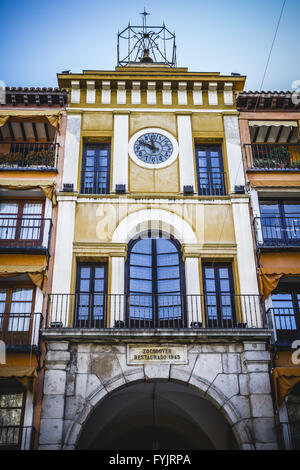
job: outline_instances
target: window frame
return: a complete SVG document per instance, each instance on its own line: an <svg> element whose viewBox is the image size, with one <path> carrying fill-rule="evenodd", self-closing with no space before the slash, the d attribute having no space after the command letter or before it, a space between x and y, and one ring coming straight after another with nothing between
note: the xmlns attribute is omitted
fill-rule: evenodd
<svg viewBox="0 0 300 470"><path fill-rule="evenodd" d="M300 236L294 239L290 237L288 237L287 230L293 228L287 224L287 219L291 217L291 216L285 214L285 210L284 206L287 204L300 204L300 199L278 198L273 198L263 197L259 199L259 205L261 226L263 241L263 243L267 245L270 244L273 246L277 244L279 245L284 244L284 246L288 246L299 245L300 241ZM263 229L266 228L272 230L272 225L264 225L264 219L272 219L273 216L275 221L276 220L280 221L280 237L272 237L264 236L264 232ZM261 206L269 204L277 204L279 211L278 216L264 215L262 213ZM299 211L299 222L300 220L300 209ZM300 222L299 224L299 231L300 229ZM274 229L277 227L274 225Z"/></svg>
<svg viewBox="0 0 300 470"><path fill-rule="evenodd" d="M83 142L82 159L81 168L80 189L80 193L85 194L110 194L111 190L111 146L111 142ZM106 181L106 186L105 191L99 191L98 180L95 176L99 174L99 169L98 171L99 166L97 160L96 161L97 164L94 166L94 170L87 170L86 164L87 156L88 158L87 151L87 146L94 146L98 148L98 152L102 147L108 150L107 162ZM93 193L86 190L85 180L85 176L87 171L94 174L93 189ZM94 158L98 158L95 155Z"/></svg>
<svg viewBox="0 0 300 470"><path fill-rule="evenodd" d="M224 161L222 149L222 144L205 144L195 142L195 147L196 170L197 176L197 191L198 195L203 196L219 195L222 196L226 195L227 193L226 177L224 169ZM197 152L201 150L201 148L205 148L206 154L205 159L209 163L206 168L206 174L208 174L208 181L211 173L211 180L208 185L210 187L207 189L201 189L201 182L199 162L199 158ZM211 161L211 157L208 157L207 152L210 150L218 150L219 154L220 170L218 173L212 172ZM215 174L220 176L221 182L221 189L218 190L214 188L213 183L213 178Z"/></svg>
<svg viewBox="0 0 300 470"><path fill-rule="evenodd" d="M181 245L177 239L172 235L159 230L155 234L150 230L140 234L138 238L131 240L128 244L128 254L125 269L125 290L128 300L126 304L125 319L125 323L130 327L141 328L145 327L150 328L154 325L158 325L158 327L187 327L186 288L184 264L182 257ZM157 264L157 255L156 248L153 250L156 238L164 238L170 240L176 248L178 256L179 280L180 290L179 294L181 299L180 308L181 306L181 318L169 318L165 320L159 318L159 311L158 300L159 296L168 295L158 293L158 289L157 268L159 267ZM134 319L130 318L130 295L143 295L138 293L131 293L130 288L130 266L131 268L130 257L132 253L132 249L136 243L145 238L152 240L152 261L151 265L152 273L152 292L148 296L153 296L152 313L152 320ZM153 258L156 261L153 263Z"/></svg>
<svg viewBox="0 0 300 470"><path fill-rule="evenodd" d="M14 425L2 426L5 428L10 426L14 427L19 428L18 443L14 445L15 444L0 446L0 450L12 450L21 448L23 433L24 422L27 393L26 389L19 384L15 383L17 384L13 387L12 385L5 390L0 390L0 396L7 395L15 395L22 394L22 407L10 407L5 409L21 409L20 421L19 425ZM0 379L0 388L2 381ZM1 425L0 428L1 431Z"/></svg>
<svg viewBox="0 0 300 470"><path fill-rule="evenodd" d="M78 262L76 269L76 276L75 299L75 304L74 327L82 327L87 324L95 328L100 328L106 327L107 321L108 292L108 262ZM91 272L92 274L89 279L90 283L90 287L88 293L80 291L80 280L82 279L80 276L80 271L82 267L87 267L91 268ZM93 319L93 313L92 311L94 306L94 295L103 295L103 319L97 320ZM95 268L99 267L104 267L104 286L103 293L99 293L94 291L95 281ZM87 320L81 320L78 316L80 304L79 303L80 299L80 295L89 295L89 303L88 305L89 311ZM90 290L92 285L92 291Z"/></svg>
<svg viewBox="0 0 300 470"><path fill-rule="evenodd" d="M300 287L297 291L295 284L286 282L287 283L279 283L276 288L272 291L271 296L274 294L291 294L291 300L293 312L293 316L295 321L296 328L292 329L284 328L286 329L277 328L276 323L276 318L274 310L273 310L274 314L275 327L277 336L277 340L280 343L292 342L292 341L300 338L300 300L296 299L298 294L300 297ZM273 302L273 296L272 298L272 303L273 309L281 308L284 311L285 307L274 307ZM290 310L290 306L285 308ZM286 337L289 336L289 338Z"/></svg>
<svg viewBox="0 0 300 470"><path fill-rule="evenodd" d="M11 344L12 346L17 345L22 345L22 335L24 339L25 337L32 338L32 332L34 317L34 313L36 297L36 287L28 281L28 283L20 282L8 282L0 284L0 290L5 289L9 292L6 296L4 312L0 317L3 316L3 320L1 324L0 331L0 338L4 340L8 345ZM13 315L20 315L20 319L22 316L22 314L14 314L9 311L11 309L12 299L13 290L18 288L23 289L32 289L31 311L24 314L24 318L29 315L29 326L28 330L10 331L8 329L10 318L14 318Z"/></svg>
<svg viewBox="0 0 300 470"><path fill-rule="evenodd" d="M232 262L218 262L202 261L202 279L203 285L204 307L205 323L207 327L214 328L230 328L238 325L237 316L237 311L235 299L235 286L234 279ZM223 318L222 312L221 297L222 295L226 295L230 296L231 300L231 307L232 311L230 319ZM229 276L228 276L230 291L229 293L222 293L220 286L220 280L219 269L228 269ZM207 292L206 285L205 268L209 268L214 270L214 277L216 289L213 293ZM209 318L208 312L208 308L207 297L210 295L216 295L216 318ZM216 276L216 270L218 270L218 276Z"/></svg>
<svg viewBox="0 0 300 470"><path fill-rule="evenodd" d="M38 247L42 245L44 234L45 225L44 221L45 209L45 199L35 198L27 198L22 200L18 199L1 199L0 203L18 204L18 211L15 218L16 219L16 223L15 227L10 227L15 229L15 238L4 239L0 238L0 245L7 245L7 242L18 244L19 243L24 244L28 243L32 247ZM37 220L40 220L40 225L35 229L39 229L39 238L20 238L22 230L22 228L27 228L22 226L24 220L26 220L26 214L24 214L24 208L25 204L42 204L42 209L41 214ZM33 226L28 229L35 230ZM11 220L15 220L12 217ZM32 221L34 218L32 216ZM22 217L25 215L25 218ZM27 218L30 220L30 217ZM1 213L0 217L2 217ZM0 231L1 233L1 226Z"/></svg>

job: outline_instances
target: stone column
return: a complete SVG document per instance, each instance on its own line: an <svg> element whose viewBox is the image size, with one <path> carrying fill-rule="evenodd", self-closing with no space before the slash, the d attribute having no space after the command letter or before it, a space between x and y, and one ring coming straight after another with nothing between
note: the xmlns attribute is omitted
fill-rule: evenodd
<svg viewBox="0 0 300 470"><path fill-rule="evenodd" d="M245 181L243 164L241 148L240 139L239 127L238 122L238 116L236 112L229 112L225 115L223 115L224 123L224 127L226 139L227 159L228 163L229 181L229 192L234 192L234 187L237 185L245 185Z"/></svg>
<svg viewBox="0 0 300 470"><path fill-rule="evenodd" d="M81 122L81 114L68 114L66 134L65 147L64 159L63 178L63 184L73 184L74 191L77 191L78 175L79 156L80 144Z"/></svg>
<svg viewBox="0 0 300 470"><path fill-rule="evenodd" d="M72 261L75 219L76 196L58 196L58 202L59 206L57 227L55 259L53 271L53 275L52 292L55 294L70 294L71 282ZM67 304L69 300L64 296L61 295L56 297L52 305L53 317L50 321L61 322L67 327L67 315L69 312Z"/></svg>
<svg viewBox="0 0 300 470"><path fill-rule="evenodd" d="M200 292L199 269L199 257L187 257L185 260L185 278L186 284L187 306L187 327L190 327L192 323L197 322L203 323L202 314L202 309Z"/></svg>
<svg viewBox="0 0 300 470"><path fill-rule="evenodd" d="M244 351L242 355L243 365L243 374L239 376L240 385L243 389L247 388L249 396L251 417L249 422L252 426L255 448L258 450L274 450L278 449L278 443L275 425L274 412L271 390L269 370L270 354L266 349L266 342L244 341Z"/></svg>
<svg viewBox="0 0 300 470"><path fill-rule="evenodd" d="M45 364L44 393L42 405L42 412L40 425L39 450L59 450L62 448L64 415L65 403L66 383L67 373L66 369L70 359L70 354L68 350L69 342L62 341L58 342L47 343L49 349L46 355Z"/></svg>
<svg viewBox="0 0 300 470"><path fill-rule="evenodd" d="M177 115L178 138L179 148L179 161L180 183L180 189L183 193L183 187L186 185L191 185L195 188L195 173L193 141L192 134L191 117L190 113L184 113L184 112Z"/></svg>
<svg viewBox="0 0 300 470"><path fill-rule="evenodd" d="M112 190L114 193L116 184L125 184L126 190L128 192L128 143L129 121L129 111L124 111L114 115L114 130L113 153L113 185Z"/></svg>
<svg viewBox="0 0 300 470"><path fill-rule="evenodd" d="M125 277L125 257L111 257L111 285L110 308L110 327L113 328L119 324L118 322L124 321L124 310L125 302L124 295L125 289L124 285Z"/></svg>
<svg viewBox="0 0 300 470"><path fill-rule="evenodd" d="M237 260L239 273L240 291L241 296L240 301L240 305L243 322L247 322L248 327L263 327L262 322L259 298L257 297L259 294L257 283L257 279L254 252L248 203L249 203L248 199L244 197L238 198L235 197L231 199L234 222L235 237L237 245ZM248 269L244 269L246 265Z"/></svg>

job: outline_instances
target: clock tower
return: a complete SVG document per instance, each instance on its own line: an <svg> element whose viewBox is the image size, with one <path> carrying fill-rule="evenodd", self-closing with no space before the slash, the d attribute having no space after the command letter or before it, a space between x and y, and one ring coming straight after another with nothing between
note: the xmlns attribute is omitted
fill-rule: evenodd
<svg viewBox="0 0 300 470"><path fill-rule="evenodd" d="M58 73L59 88L68 90L69 98L62 190L57 194L58 210L56 253L47 320L49 325L41 332L48 348L44 392L47 399L43 408L40 437L41 448L90 449L220 449L276 446L272 431L273 421L268 370L269 354L266 348L269 333L266 327L259 296L249 214L249 197L246 193L236 105L236 94L244 89L245 77L236 74L228 76L215 72L190 72L187 67L177 67L175 37L164 25L155 27L147 24L148 13L144 10L142 27L129 25L118 34L118 66L113 70L84 70L80 73ZM47 405L50 399L62 403L52 420ZM263 427L265 433L262 444L260 431ZM250 414L250 409L258 410L258 414Z"/></svg>

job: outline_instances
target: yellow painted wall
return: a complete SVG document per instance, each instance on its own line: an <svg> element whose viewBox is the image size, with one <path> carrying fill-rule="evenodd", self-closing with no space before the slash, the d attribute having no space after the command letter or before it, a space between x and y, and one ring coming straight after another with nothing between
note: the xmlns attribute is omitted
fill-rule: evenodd
<svg viewBox="0 0 300 470"><path fill-rule="evenodd" d="M76 211L75 233L74 242L94 243L111 242L114 231L122 219L133 212L152 208L166 210L176 214L188 222L196 234L198 243L217 243L234 244L235 240L232 210L230 204L187 204L183 206L182 204L176 204L168 205L167 203L158 205L144 203L134 204L128 201L126 204L102 203L85 202L77 204Z"/></svg>

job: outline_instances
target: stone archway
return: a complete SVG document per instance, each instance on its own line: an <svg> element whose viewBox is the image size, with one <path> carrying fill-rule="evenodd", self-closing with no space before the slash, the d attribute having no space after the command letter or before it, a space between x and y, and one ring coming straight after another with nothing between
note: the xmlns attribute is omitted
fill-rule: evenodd
<svg viewBox="0 0 300 470"><path fill-rule="evenodd" d="M116 391L105 398L95 409L83 427L77 443L76 449L113 450L149 450L153 449L170 450L194 450L237 449L238 445L230 426L222 414L212 403L200 396L198 392L182 385L171 382L150 381L128 386Z"/></svg>
<svg viewBox="0 0 300 470"><path fill-rule="evenodd" d="M138 380L127 384L121 383L119 378L110 384L110 392L101 387L89 396L77 414L77 419L70 426L66 433L63 448L67 449L102 448L106 447L115 449L115 442L121 440L124 445L124 436L130 437L135 436L142 432L151 432L151 424L149 420L149 413L144 416L145 420L135 421L131 427L126 429L124 411L126 407L120 405L126 403L128 408L128 397L133 401L133 407L136 408L136 392L149 395L150 390L135 389L132 387L151 386L156 382L160 388L160 396L165 395L168 406L159 406L165 411L165 418L158 422L161 436L163 431L170 433L172 439L183 443L193 449L210 449L253 448L251 433L237 410L223 393L203 379L194 377L188 382L166 380L162 378L148 381L147 377L143 380ZM180 408L181 416L166 414L169 405L175 406L167 391L167 387L173 388L171 395L177 394L177 404L179 395L182 402ZM201 420L198 414L195 418L195 411L200 404L200 410L205 410L205 417ZM108 438L99 446L99 442L104 435ZM103 422L99 428L95 430L95 423ZM189 409L182 405L188 403L189 408L193 402L193 407ZM109 413L109 409L114 409L114 417ZM116 428L117 421L119 427L117 433L112 431ZM119 401L119 406L110 406ZM127 392L127 402L121 399L125 397ZM210 429L205 428L205 424L209 424ZM181 399L184 393L186 395L183 401ZM104 420L103 409L106 416ZM194 439L198 435L200 439Z"/></svg>

